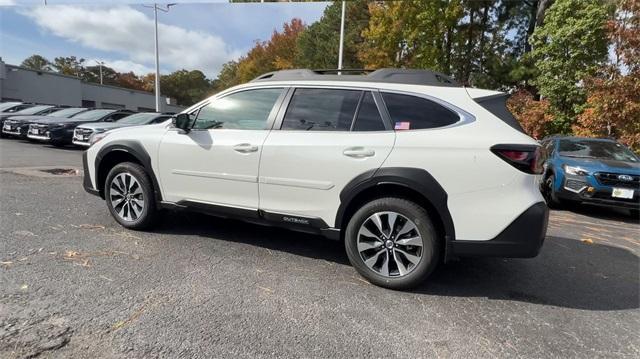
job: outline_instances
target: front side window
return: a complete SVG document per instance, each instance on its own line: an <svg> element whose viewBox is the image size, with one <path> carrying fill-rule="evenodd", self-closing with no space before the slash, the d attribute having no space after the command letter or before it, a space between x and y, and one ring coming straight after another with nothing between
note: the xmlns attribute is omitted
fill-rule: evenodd
<svg viewBox="0 0 640 359"><path fill-rule="evenodd" d="M357 106L363 91L352 90L299 88L296 89L286 112L281 128L283 130L316 131L350 131Z"/></svg>
<svg viewBox="0 0 640 359"><path fill-rule="evenodd" d="M460 119L459 115L452 111L433 101L420 97L400 94L388 93L382 93L383 98L395 129L400 130L429 129L447 126L458 122Z"/></svg>
<svg viewBox="0 0 640 359"><path fill-rule="evenodd" d="M263 130L267 129L269 115L278 98L282 92L282 88L270 88L268 89L261 89L249 90L231 94L215 100L201 108L197 115L193 128L196 129L234 129L257 130Z"/></svg>

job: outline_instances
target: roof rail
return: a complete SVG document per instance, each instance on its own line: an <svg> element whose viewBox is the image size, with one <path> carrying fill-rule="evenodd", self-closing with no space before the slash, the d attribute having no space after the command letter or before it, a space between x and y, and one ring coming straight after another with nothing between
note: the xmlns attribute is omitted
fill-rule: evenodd
<svg viewBox="0 0 640 359"><path fill-rule="evenodd" d="M252 82L307 80L349 81L362 82L376 82L434 86L459 87L461 86L449 76L435 71L419 69L400 69L387 68L378 70L354 69L343 69L339 70L327 69L323 70L297 69L283 70L266 73L252 80Z"/></svg>

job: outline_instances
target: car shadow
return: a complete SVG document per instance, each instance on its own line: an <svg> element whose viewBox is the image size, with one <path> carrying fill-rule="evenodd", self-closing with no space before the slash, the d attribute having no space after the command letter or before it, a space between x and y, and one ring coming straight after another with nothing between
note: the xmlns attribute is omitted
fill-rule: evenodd
<svg viewBox="0 0 640 359"><path fill-rule="evenodd" d="M640 305L640 258L628 249L601 244L586 244L576 240L560 237L548 237L538 257L531 259L467 258L441 265L424 284L409 292L416 294L456 297L476 297L587 310L605 311L610 310L637 309ZM219 240L246 244L306 257L325 260L349 266L342 242L328 240L322 237L288 230L245 223L238 221L185 212L169 212L156 232L179 235L188 234Z"/></svg>

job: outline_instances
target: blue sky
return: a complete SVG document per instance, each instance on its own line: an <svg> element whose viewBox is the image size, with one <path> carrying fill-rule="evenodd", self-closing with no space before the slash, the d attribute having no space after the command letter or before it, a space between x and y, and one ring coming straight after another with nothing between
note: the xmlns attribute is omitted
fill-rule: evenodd
<svg viewBox="0 0 640 359"><path fill-rule="evenodd" d="M108 1L66 1L47 0L48 6L42 6L43 0L0 0L0 55L5 62L17 65L25 58L33 54L39 54L51 59L55 57L73 55L87 59L90 64L97 60L104 61L119 71L133 71L140 74L152 71L154 65L153 56L153 10L140 4L122 0ZM300 18L307 24L318 20L328 3L323 2L307 3L270 3L230 4L225 1L194 1L182 2L173 0L179 4L172 7L168 13L159 12L161 72L169 72L181 68L202 70L210 77L216 77L221 65L244 54L252 47L255 40L267 40L275 29L281 29L283 23L295 17Z"/></svg>

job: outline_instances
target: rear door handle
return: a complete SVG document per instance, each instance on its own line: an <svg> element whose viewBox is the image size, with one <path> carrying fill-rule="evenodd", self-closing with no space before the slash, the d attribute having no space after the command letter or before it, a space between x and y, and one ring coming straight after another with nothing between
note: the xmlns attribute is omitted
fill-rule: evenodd
<svg viewBox="0 0 640 359"><path fill-rule="evenodd" d="M362 147L351 147L344 150L343 153L346 156L354 158L360 158L371 157L375 155L375 151L373 150Z"/></svg>
<svg viewBox="0 0 640 359"><path fill-rule="evenodd" d="M258 150L258 146L252 145L249 143L243 143L232 146L234 150L241 153L248 153L255 152Z"/></svg>

